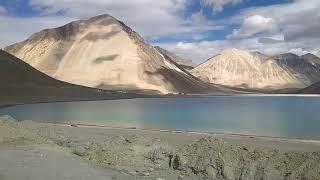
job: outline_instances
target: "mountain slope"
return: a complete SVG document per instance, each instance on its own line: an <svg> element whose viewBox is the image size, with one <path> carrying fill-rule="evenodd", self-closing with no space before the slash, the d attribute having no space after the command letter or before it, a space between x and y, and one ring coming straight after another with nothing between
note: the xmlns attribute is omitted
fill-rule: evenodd
<svg viewBox="0 0 320 180"><path fill-rule="evenodd" d="M176 93L180 92L191 93L202 93L208 91L211 87L187 73L169 60L155 48L145 43L142 37L128 27L123 23L108 15L102 15L85 20L76 21L54 29L47 29L33 35L24 42L18 43L5 48L6 51L15 55L37 69L57 79L71 83L91 87L96 87L104 89L148 90L157 91L161 93Z"/></svg>
<svg viewBox="0 0 320 180"><path fill-rule="evenodd" d="M302 81L308 86L317 82L320 81L320 69L316 66L302 58L294 54L290 53L285 53L287 54L281 54L273 57L281 67L293 75L298 79Z"/></svg>
<svg viewBox="0 0 320 180"><path fill-rule="evenodd" d="M40 72L21 60L10 54L1 50L0 51L0 106L7 104L9 104L39 102L64 101L81 100L88 100L107 99L122 98L127 95L115 92L106 92L95 89L74 85L60 81L54 79ZM130 98L129 93L127 97Z"/></svg>
<svg viewBox="0 0 320 180"><path fill-rule="evenodd" d="M318 66L316 67L320 68L320 58L313 54L309 53L308 54L302 55L301 58L307 61L315 66Z"/></svg>
<svg viewBox="0 0 320 180"><path fill-rule="evenodd" d="M320 94L320 82L318 82L308 87L298 91L298 93L303 94Z"/></svg>
<svg viewBox="0 0 320 180"><path fill-rule="evenodd" d="M260 53L251 53L237 49L227 49L219 54L211 58L191 71L193 75L205 81L213 83L236 87L248 88L257 89L271 89L294 88L301 88L306 86L306 84L295 76L285 70L283 67L279 66L275 60L271 58Z"/></svg>
<svg viewBox="0 0 320 180"><path fill-rule="evenodd" d="M169 52L169 51L162 48L158 46L154 47L168 59L170 59L179 65L186 70L192 70L195 66L196 68L196 64L191 61L192 60L187 60L180 57L171 52Z"/></svg>

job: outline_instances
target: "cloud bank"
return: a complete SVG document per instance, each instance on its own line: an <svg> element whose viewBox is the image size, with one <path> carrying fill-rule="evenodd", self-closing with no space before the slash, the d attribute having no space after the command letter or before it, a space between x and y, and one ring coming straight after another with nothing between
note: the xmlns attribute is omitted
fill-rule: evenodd
<svg viewBox="0 0 320 180"><path fill-rule="evenodd" d="M27 17L15 16L10 13L10 9L0 5L0 47L2 47L23 40L33 33L42 29L60 26L74 20L87 18L101 14L109 14L123 21L139 33L147 40L174 52L183 57L191 59L198 63L203 61L218 53L225 48L234 47L246 50L255 51L260 51L267 54L274 54L288 52L294 52L298 54L302 54L310 52L320 56L320 0L296 0L281 4L271 5L260 7L248 7L240 11L240 14L236 14L232 16L213 19L205 13L204 9L211 9L211 15L219 14L231 6L235 8L238 4L249 2L249 0L163 0L159 1L145 0L90 0L29 0L28 2L33 11L37 12L36 16ZM191 2L198 1L201 6L200 9L196 9L189 15L184 15ZM217 31L231 32L222 37L211 40L207 36L214 36ZM164 41L164 39L170 39L170 41Z"/></svg>
<svg viewBox="0 0 320 180"><path fill-rule="evenodd" d="M223 11L224 6L229 5L235 5L240 3L244 1L242 0L201 0L203 4L203 5L208 6L212 6L213 11L215 12L219 12Z"/></svg>
<svg viewBox="0 0 320 180"><path fill-rule="evenodd" d="M189 1L185 0L163 0L159 1L143 0L119 0L115 1L111 0L94 0L90 1L86 0L50 0L46 1L40 0L30 0L29 3L33 10L38 12L40 16L34 17L15 17L3 15L0 14L0 18L1 22L6 22L0 24L1 31L0 38L0 45L4 46L22 40L32 33L40 30L44 28L48 28L60 26L70 21L87 18L102 14L109 14L124 22L142 35L146 39L154 40L164 36L195 36L207 31L221 28L205 19L201 20L195 16L193 18L180 16ZM23 31L17 32L12 32L12 30L22 26L24 27ZM0 13L2 11L0 7Z"/></svg>
<svg viewBox="0 0 320 180"><path fill-rule="evenodd" d="M237 25L240 27L234 29L231 34L227 35L225 40L221 40L190 42L167 43L159 44L164 47L172 50L183 57L190 57L198 63L218 53L225 48L234 47L251 51L259 51L271 55L282 53L291 52L301 55L309 52L320 56L320 1L318 0L296 0L284 4L272 5L264 7L255 7L242 10L240 14L224 20L224 26L233 25Z"/></svg>

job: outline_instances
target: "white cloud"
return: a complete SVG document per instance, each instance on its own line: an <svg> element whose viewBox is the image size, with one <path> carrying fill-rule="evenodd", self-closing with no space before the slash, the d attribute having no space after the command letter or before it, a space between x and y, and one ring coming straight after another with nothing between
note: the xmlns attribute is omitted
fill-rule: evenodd
<svg viewBox="0 0 320 180"><path fill-rule="evenodd" d="M181 13L190 1L186 0L163 0L159 1L143 0L116 0L94 0L90 1L86 0L45 0L30 0L30 4L33 8L41 13L41 17L33 18L15 18L0 15L0 17L5 24L5 28L1 30L0 36L1 46L7 45L14 42L23 40L32 32L36 32L44 28L60 26L71 20L83 19L102 14L109 14L122 21L139 33L146 39L153 40L163 36L187 36L199 39L203 32L209 31L222 28L202 17L205 19L201 19L201 14L197 15L192 18L182 18ZM48 18L50 20L55 19L55 22L51 22L48 27L44 27ZM19 26L24 28L20 31L11 31ZM63 14L63 16L56 16L57 13ZM10 33L12 37L5 35Z"/></svg>
<svg viewBox="0 0 320 180"><path fill-rule="evenodd" d="M302 48L293 48L295 49L290 49L289 52L292 53L299 55L301 55L309 53L317 54L319 52L315 51L307 51Z"/></svg>
<svg viewBox="0 0 320 180"><path fill-rule="evenodd" d="M23 40L31 34L45 28L49 28L62 25L73 20L86 18L100 14L109 14L121 20L138 32L145 38L149 40L154 40L166 36L175 37L178 39L191 39L195 42L184 42L162 43L155 44L176 52L180 56L192 59L199 63L226 48L233 47L254 51L260 51L269 54L285 53L290 51L299 54L310 52L320 55L320 33L319 35L320 24L320 0L294 0L287 3L261 7L253 7L245 9L235 16L227 19L220 19L213 21L206 18L202 11L192 14L191 17L183 18L181 15L190 1L191 0L163 0L159 1L145 0L90 0L30 0L31 5L42 13L40 17L25 18L15 17L10 17L0 13L0 47ZM227 40L203 41L208 37L206 32L214 30L222 29L227 26L236 24L241 28L234 30ZM226 5L235 5L246 0L197 0L207 7L212 7L215 13L221 12ZM63 12L63 16L53 15L58 12Z"/></svg>
<svg viewBox="0 0 320 180"><path fill-rule="evenodd" d="M273 55L283 53L292 52L301 55L309 52L314 54L320 56L320 22L320 0L294 0L296 1L286 3L261 7L252 7L244 10L240 13L229 19L220 20L221 24L227 26L233 24L241 25L239 29L234 30L233 34L229 35L230 39L211 41L202 41L186 43L186 42L159 44L158 45L168 49L183 57L193 59L195 62L200 63L222 51L223 49L232 47L252 51L259 51L266 54Z"/></svg>
<svg viewBox="0 0 320 180"><path fill-rule="evenodd" d="M320 0L295 0L294 2L277 5L267 6L269 7L252 8L248 9L243 12L243 17L248 17L256 14L273 19L278 26L280 27L279 31L281 31L284 35L284 40L289 41L295 42L294 41L303 39L305 40L309 39L320 38L318 31L320 28Z"/></svg>
<svg viewBox="0 0 320 180"><path fill-rule="evenodd" d="M274 20L274 19L261 16L262 15L255 15L245 18L243 23L241 26L241 28L233 31L232 35L228 36L231 37L238 38L249 37L258 33L266 32L275 31L277 26Z"/></svg>
<svg viewBox="0 0 320 180"><path fill-rule="evenodd" d="M208 19L204 16L202 11L194 13L191 15L191 19L193 20L193 22L200 24L206 24L208 23Z"/></svg>
<svg viewBox="0 0 320 180"><path fill-rule="evenodd" d="M209 58L219 53L224 49L232 47L250 51L258 51L264 53L268 55L274 55L284 53L291 52L295 53L299 55L305 54L310 52L316 55L320 56L320 40L312 42L308 47L303 44L299 43L290 43L277 39L273 37L269 37L269 39L273 39L277 41L270 43L261 43L259 37L252 37L254 38L238 39L233 39L210 41L204 41L188 43L183 42L162 44L160 43L156 45L167 49L177 54L182 57L192 59L195 63L200 63Z"/></svg>
<svg viewBox="0 0 320 180"><path fill-rule="evenodd" d="M143 0L116 0L118 1L110 0L96 0L92 1L84 0L52 0L48 1L38 0L31 0L31 4L35 7L42 9L44 14L49 14L57 12L64 12L64 16L80 18L86 18L98 15L99 14L109 14L124 22L138 32L144 37L148 39L161 36L199 33L210 30L215 29L214 25L203 21L201 24L193 22L200 19L186 19L181 17L179 13L184 10L189 1L187 0L163 0L159 1Z"/></svg>
<svg viewBox="0 0 320 180"><path fill-rule="evenodd" d="M6 14L7 12L6 8L2 6L0 6L0 14Z"/></svg>
<svg viewBox="0 0 320 180"><path fill-rule="evenodd" d="M230 5L235 5L240 3L244 1L242 0L202 0L200 1L204 4L202 5L208 6L212 6L214 12L221 12L223 10L224 6L228 5L232 4Z"/></svg>
<svg viewBox="0 0 320 180"><path fill-rule="evenodd" d="M188 57L198 63L202 62L206 59L211 57L223 50L223 49L233 47L251 51L259 51L271 55L282 53L291 52L301 55L309 52L314 54L320 56L320 22L320 0L294 0L296 1L286 3L261 7L252 7L244 10L239 14L229 19L221 20L223 25L227 26L231 24L235 25L236 24L240 25L240 29L236 29L229 37L231 39L211 41L202 41L187 43L182 42L178 43L158 44L184 57Z"/></svg>
<svg viewBox="0 0 320 180"><path fill-rule="evenodd" d="M55 27L59 25L65 24L75 19L69 18L62 18L51 16L53 17L41 17L25 18L21 18L4 16L0 16L0 47L4 47L8 45L25 39L32 34L42 29Z"/></svg>

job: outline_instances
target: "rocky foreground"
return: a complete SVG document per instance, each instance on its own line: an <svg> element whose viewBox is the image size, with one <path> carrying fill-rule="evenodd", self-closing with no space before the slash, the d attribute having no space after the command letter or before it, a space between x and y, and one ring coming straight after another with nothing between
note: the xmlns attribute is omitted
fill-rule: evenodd
<svg viewBox="0 0 320 180"><path fill-rule="evenodd" d="M94 162L97 166L105 168L105 172L118 172L112 179L139 179L181 179L320 179L320 146L317 142L309 143L274 140L264 140L253 137L247 137L243 138L222 136L218 138L214 136L189 134L177 134L137 130L108 129L58 125L41 124L30 121L18 122L9 117L2 117L0 121L0 154L6 153L3 149L9 148L14 149L25 147L49 147L53 149L59 149L63 153L78 157L89 164ZM0 178L6 166L0 163ZM27 167L32 166L32 162L25 161ZM17 157L16 161L19 161L21 157ZM24 153L30 153L26 149Z"/></svg>

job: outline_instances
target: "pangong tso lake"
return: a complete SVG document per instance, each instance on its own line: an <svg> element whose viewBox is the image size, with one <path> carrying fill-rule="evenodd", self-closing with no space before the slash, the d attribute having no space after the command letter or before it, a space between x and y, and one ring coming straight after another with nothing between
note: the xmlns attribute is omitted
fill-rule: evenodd
<svg viewBox="0 0 320 180"><path fill-rule="evenodd" d="M19 120L32 120L41 122L58 123L77 123L82 124L130 127L141 128L177 130L184 130L198 132L223 133L278 137L320 140L320 97L278 96L221 96L209 97L190 97L168 98L149 98L97 101L30 104L8 107L0 109L0 115L9 115Z"/></svg>

